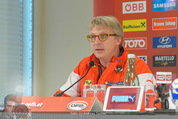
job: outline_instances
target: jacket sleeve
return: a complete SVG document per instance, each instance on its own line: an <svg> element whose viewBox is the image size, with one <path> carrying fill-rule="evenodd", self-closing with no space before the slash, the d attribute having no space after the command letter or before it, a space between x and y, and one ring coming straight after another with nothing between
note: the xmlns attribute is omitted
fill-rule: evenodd
<svg viewBox="0 0 178 119"><path fill-rule="evenodd" d="M139 78L140 86L144 86L146 83L151 85L153 84L155 85L156 83L155 78L147 64L142 60L141 59L137 57L136 62L136 67L138 78ZM145 111L145 95L143 95L143 99L140 111L143 112ZM160 103L156 105L158 106L157 107L160 109L161 107ZM154 99L153 100L154 102Z"/></svg>
<svg viewBox="0 0 178 119"><path fill-rule="evenodd" d="M140 86L144 86L146 82L152 84L156 84L155 79L155 78L147 64L142 60L140 58L136 57L136 69L140 84Z"/></svg>
<svg viewBox="0 0 178 119"><path fill-rule="evenodd" d="M55 94L65 90L73 84L79 79L80 79L80 76L77 74L73 72L72 71L68 78L66 83L54 94L55 96ZM79 97L81 95L80 91L81 93L80 88L80 83L79 82L77 83L64 93L62 96L69 97Z"/></svg>

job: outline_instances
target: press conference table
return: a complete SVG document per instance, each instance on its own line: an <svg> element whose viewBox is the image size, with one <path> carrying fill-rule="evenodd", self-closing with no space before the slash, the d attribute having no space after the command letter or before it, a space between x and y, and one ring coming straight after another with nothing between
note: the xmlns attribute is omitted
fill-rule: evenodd
<svg viewBox="0 0 178 119"><path fill-rule="evenodd" d="M30 119L177 119L178 117L178 112L170 111L150 112L135 112L129 113L131 112L119 113L115 112L111 113L107 113L100 111L102 112L92 112L87 114L85 113L73 113L69 114L62 113L64 114L58 113L31 113L30 118L27 118ZM1 112L0 115L0 119L11 119L13 118L7 117L7 115L11 115L13 114L8 114L4 112ZM27 119L26 117L25 117L22 119Z"/></svg>
<svg viewBox="0 0 178 119"><path fill-rule="evenodd" d="M119 118L126 119L130 119L128 118L135 119L140 119L138 118L145 119L154 119L152 118L161 119L178 119L178 113L174 110L156 110L153 112L116 112L118 111L110 112L103 112L98 102L97 98L93 97L86 97L88 98L80 97L75 97L71 98L63 97L39 97L34 96L30 97L26 96L22 96L24 97L21 97L21 102L22 106L20 105L15 106L20 108L15 108L17 110L11 111L7 111L7 107L5 112L0 112L0 119L11 119L15 116L17 116L24 117L20 119L121 119ZM23 114L19 113L18 114L19 110L23 111L28 105L29 109L28 112ZM11 100L15 100L20 98L19 97L11 97ZM83 105L87 104L87 106L86 107ZM8 108L11 109L15 109L14 108ZM81 110L77 111L75 111L79 109Z"/></svg>

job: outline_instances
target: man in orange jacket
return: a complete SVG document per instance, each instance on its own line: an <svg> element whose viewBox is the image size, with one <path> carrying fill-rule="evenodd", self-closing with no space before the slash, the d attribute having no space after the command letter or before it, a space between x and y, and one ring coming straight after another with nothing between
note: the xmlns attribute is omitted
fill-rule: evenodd
<svg viewBox="0 0 178 119"><path fill-rule="evenodd" d="M110 16L97 16L99 17L94 17L91 22L89 28L89 35L87 36L88 40L90 43L93 54L90 56L84 58L78 65L70 75L67 81L55 94L65 90L66 89L78 80L83 76L84 76L87 71L88 70L90 61L94 61L94 66L90 69L88 73L83 79L68 90L62 95L65 96L69 96L74 97L83 96L83 86L85 85L98 84L104 84L107 86L106 87L114 85L123 85L124 80L127 70L127 55L129 54L126 49L122 46L123 44L123 30L120 23L119 22L116 17ZM139 80L139 83L142 87L148 79L155 83L155 79L151 71L148 66L144 61L137 57L136 58L136 69Z"/></svg>

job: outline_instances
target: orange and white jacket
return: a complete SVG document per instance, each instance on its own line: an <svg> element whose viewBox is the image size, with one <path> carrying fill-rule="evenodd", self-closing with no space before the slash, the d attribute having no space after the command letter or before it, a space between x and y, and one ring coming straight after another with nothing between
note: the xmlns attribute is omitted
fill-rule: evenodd
<svg viewBox="0 0 178 119"><path fill-rule="evenodd" d="M111 61L108 67L104 70L104 68L100 65L99 61L93 53L91 56L89 56L84 58L78 65L75 69L69 76L67 81L55 94L65 90L83 76L84 76L87 70L88 70L90 60L95 62L95 65L92 67L91 68L88 73L81 81L76 84L63 94L63 96L65 96L78 97L83 96L83 85L100 84L104 84L107 86L106 87L114 85L123 85L124 80L126 75L127 69L127 57L128 53L126 49L125 48L121 56L119 57L117 57L113 56ZM139 84L142 86L144 86L144 85L147 80L152 80L150 81L155 82L155 79L151 71L146 63L138 57L136 57L136 69L139 80ZM101 70L98 70L102 68L102 72Z"/></svg>

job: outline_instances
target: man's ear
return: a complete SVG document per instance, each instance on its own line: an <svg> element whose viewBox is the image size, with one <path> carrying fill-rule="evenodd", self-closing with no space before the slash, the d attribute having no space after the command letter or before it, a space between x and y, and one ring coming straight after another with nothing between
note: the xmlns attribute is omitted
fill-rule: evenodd
<svg viewBox="0 0 178 119"><path fill-rule="evenodd" d="M119 36L116 38L116 45L118 45L118 47L121 43L122 38Z"/></svg>

